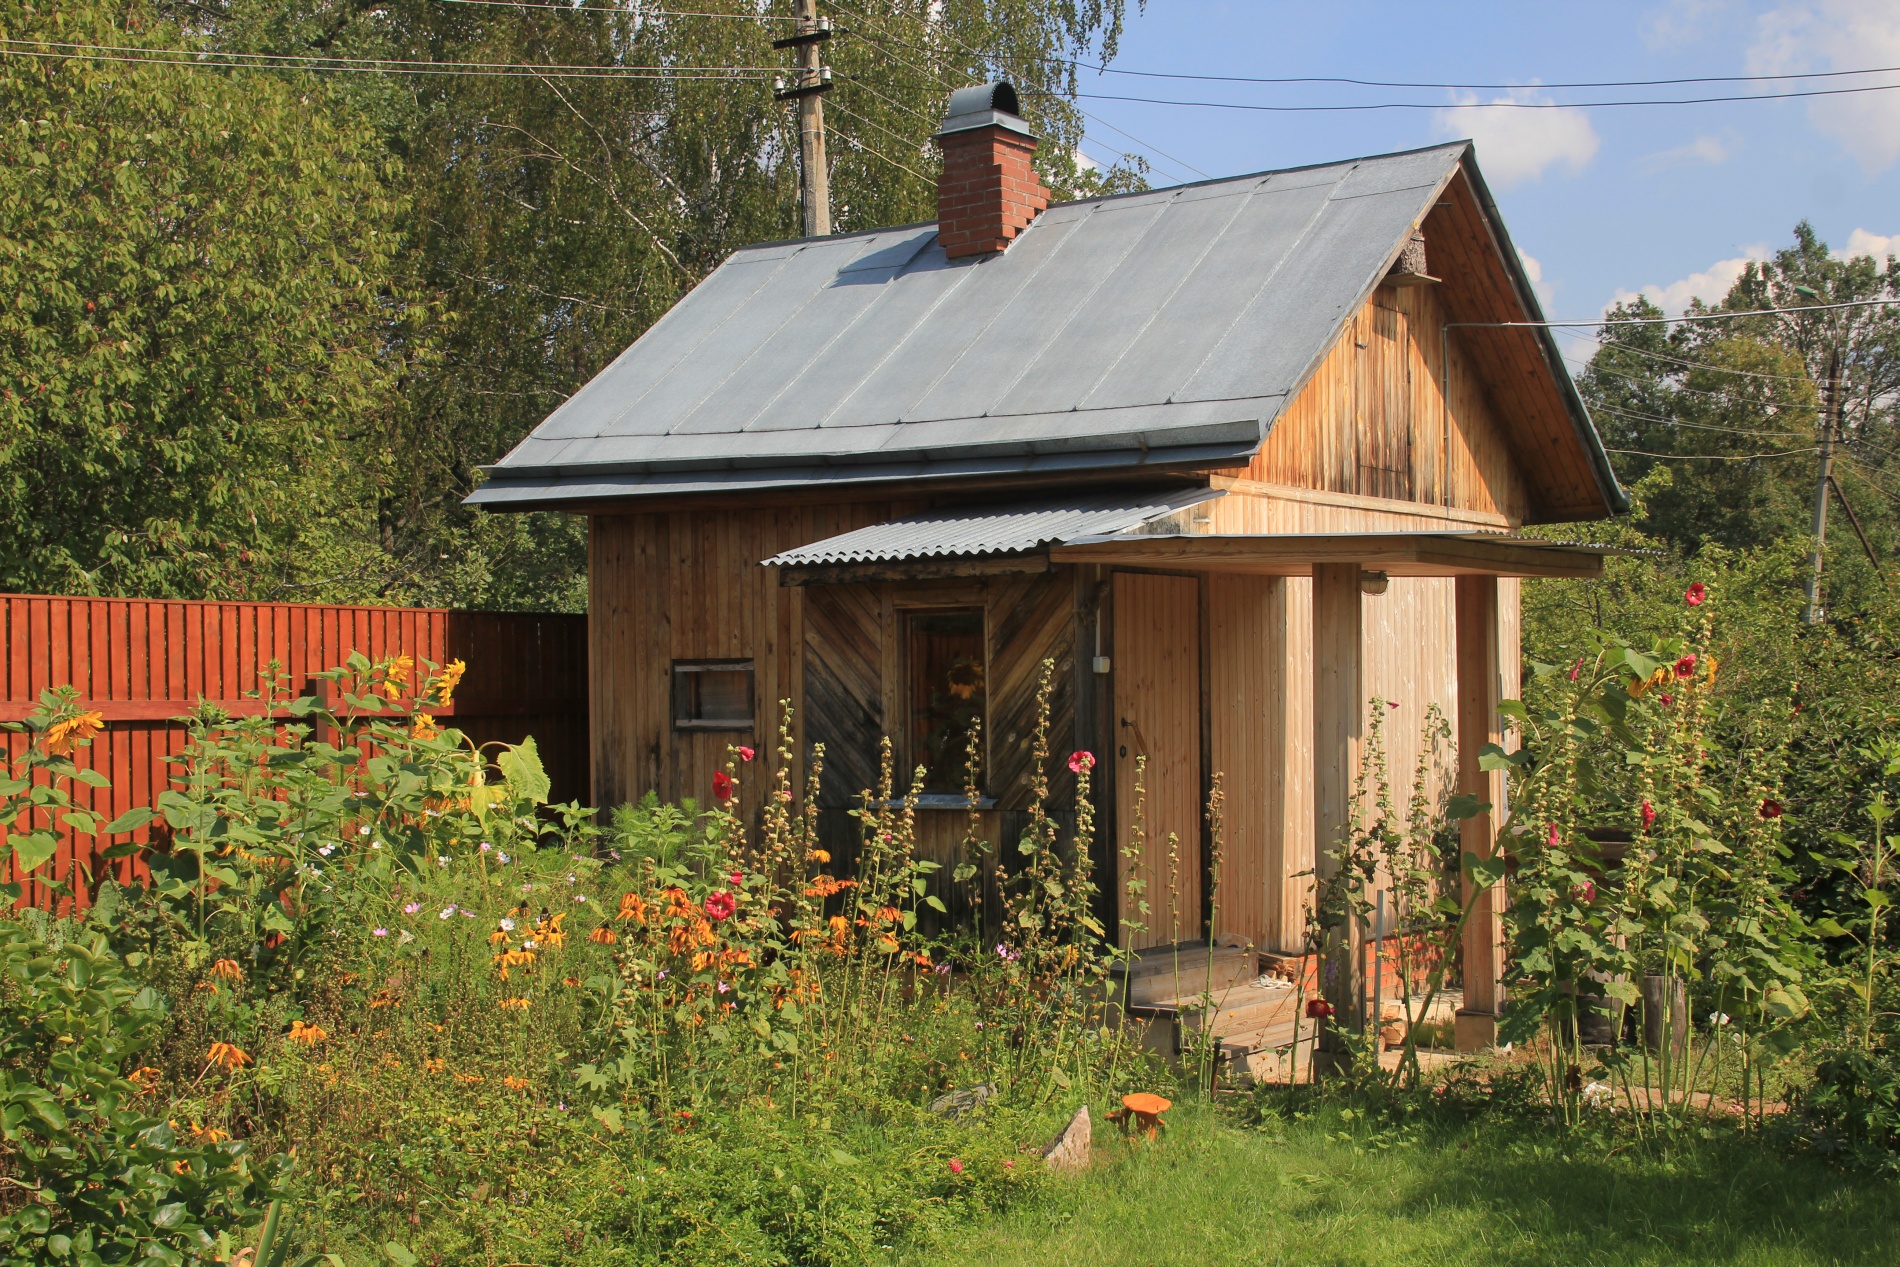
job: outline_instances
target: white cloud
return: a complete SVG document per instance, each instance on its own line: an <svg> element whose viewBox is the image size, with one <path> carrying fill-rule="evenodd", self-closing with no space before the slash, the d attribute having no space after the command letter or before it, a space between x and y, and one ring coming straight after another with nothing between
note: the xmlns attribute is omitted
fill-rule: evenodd
<svg viewBox="0 0 1900 1267"><path fill-rule="evenodd" d="M1668 0L1644 25L1642 33L1645 44L1652 49L1671 49L1700 40L1720 29L1724 23L1731 22L1736 5L1735 0Z"/></svg>
<svg viewBox="0 0 1900 1267"><path fill-rule="evenodd" d="M1540 261L1520 249L1517 253L1534 292L1547 314L1552 310L1554 298L1554 290L1545 282Z"/></svg>
<svg viewBox="0 0 1900 1267"><path fill-rule="evenodd" d="M1581 171L1595 156L1601 143L1585 111L1567 107L1540 109L1488 108L1474 95L1460 97L1457 104L1437 112L1435 122L1440 136L1471 138L1476 144L1479 161L1488 178L1501 188L1541 177L1552 165L1564 164L1573 172ZM1549 102L1548 96L1539 97L1532 88L1521 88L1492 99L1492 103Z"/></svg>
<svg viewBox="0 0 1900 1267"><path fill-rule="evenodd" d="M1900 7L1891 0L1809 0L1777 6L1759 17L1756 41L1749 53L1749 71L1758 74L1781 74L1900 65ZM1807 106L1810 121L1819 131L1835 140L1871 176L1900 161L1900 92L1870 92L1813 99ZM1842 87L1882 82L1856 79L1829 86Z"/></svg>
<svg viewBox="0 0 1900 1267"><path fill-rule="evenodd" d="M1888 255L1900 255L1900 234L1886 236L1875 234L1863 228L1856 227L1851 233L1844 249L1835 253L1838 258L1849 259L1870 255L1878 261L1884 261Z"/></svg>
<svg viewBox="0 0 1900 1267"><path fill-rule="evenodd" d="M1721 300L1749 263L1764 261L1769 253L1766 243L1744 247L1742 255L1719 261L1704 270L1665 284L1647 284L1636 290L1620 289L1613 298L1613 303L1630 303L1639 298L1646 298L1669 315L1680 315L1694 298L1713 304Z"/></svg>
<svg viewBox="0 0 1900 1267"><path fill-rule="evenodd" d="M1719 138L1705 134L1685 145L1650 154L1642 160L1642 166L1647 171L1654 172L1695 162L1718 164L1725 162L1730 155L1729 147Z"/></svg>

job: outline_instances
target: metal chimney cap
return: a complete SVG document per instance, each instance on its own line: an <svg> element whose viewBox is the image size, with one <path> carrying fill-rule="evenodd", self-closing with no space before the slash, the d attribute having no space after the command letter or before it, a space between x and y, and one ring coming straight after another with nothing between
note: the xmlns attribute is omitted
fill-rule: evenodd
<svg viewBox="0 0 1900 1267"><path fill-rule="evenodd" d="M946 116L936 136L940 138L946 135L991 126L999 126L1035 139L1020 115L1020 107L1016 90L1008 81L998 81L985 85L960 89L951 95Z"/></svg>

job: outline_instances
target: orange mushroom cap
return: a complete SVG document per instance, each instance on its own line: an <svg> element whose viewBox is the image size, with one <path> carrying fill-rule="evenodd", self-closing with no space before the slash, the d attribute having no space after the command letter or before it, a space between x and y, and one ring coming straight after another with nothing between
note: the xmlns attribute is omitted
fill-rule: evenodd
<svg viewBox="0 0 1900 1267"><path fill-rule="evenodd" d="M1122 1103L1125 1108L1136 1114L1144 1116L1156 1116L1171 1108L1171 1101L1152 1093L1133 1093L1123 1097Z"/></svg>

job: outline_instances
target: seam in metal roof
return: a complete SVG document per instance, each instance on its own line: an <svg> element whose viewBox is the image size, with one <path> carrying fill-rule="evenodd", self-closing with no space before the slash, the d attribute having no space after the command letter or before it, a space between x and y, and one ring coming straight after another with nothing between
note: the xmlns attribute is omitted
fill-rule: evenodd
<svg viewBox="0 0 1900 1267"><path fill-rule="evenodd" d="M849 532L761 560L768 567L887 562L921 558L1016 554L1075 539L1136 533L1182 511L1224 495L1224 490L1197 488L1170 492L1100 494L1032 502L959 507L928 511Z"/></svg>

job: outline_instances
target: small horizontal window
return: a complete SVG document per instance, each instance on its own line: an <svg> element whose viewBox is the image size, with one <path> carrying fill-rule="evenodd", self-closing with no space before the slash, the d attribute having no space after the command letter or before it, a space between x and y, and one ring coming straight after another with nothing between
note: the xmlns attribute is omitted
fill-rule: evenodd
<svg viewBox="0 0 1900 1267"><path fill-rule="evenodd" d="M673 721L676 730L752 730L754 726L754 665L748 660L674 662L672 683Z"/></svg>

